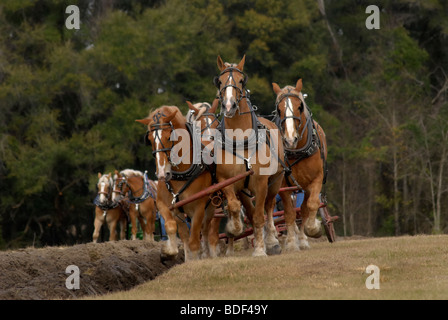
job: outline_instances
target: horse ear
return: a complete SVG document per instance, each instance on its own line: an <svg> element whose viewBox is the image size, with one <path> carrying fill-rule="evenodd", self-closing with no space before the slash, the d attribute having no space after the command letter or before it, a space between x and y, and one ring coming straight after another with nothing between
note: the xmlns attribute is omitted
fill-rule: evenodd
<svg viewBox="0 0 448 320"><path fill-rule="evenodd" d="M217 61L217 65L221 72L222 71L226 68L226 67L223 61L219 55L218 54Z"/></svg>
<svg viewBox="0 0 448 320"><path fill-rule="evenodd" d="M102 175L99 171L98 174L98 178L101 178Z"/></svg>
<svg viewBox="0 0 448 320"><path fill-rule="evenodd" d="M190 110L193 110L196 114L196 116L199 111L190 101L186 101L187 104Z"/></svg>
<svg viewBox="0 0 448 320"><path fill-rule="evenodd" d="M139 122L145 125L148 125L150 121L150 119L148 118L144 118L146 119L138 119L134 121Z"/></svg>
<svg viewBox="0 0 448 320"><path fill-rule="evenodd" d="M272 83L273 90L277 96L280 92L281 90L281 89L277 83Z"/></svg>
<svg viewBox="0 0 448 320"><path fill-rule="evenodd" d="M296 86L296 91L301 92L302 88L302 80L301 78L297 81Z"/></svg>
<svg viewBox="0 0 448 320"><path fill-rule="evenodd" d="M236 68L240 70L241 71L243 71L244 66L245 62L245 54L239 63Z"/></svg>
<svg viewBox="0 0 448 320"><path fill-rule="evenodd" d="M210 109L209 108L209 113L215 113L217 108L219 104L219 99L214 99L214 100Z"/></svg>

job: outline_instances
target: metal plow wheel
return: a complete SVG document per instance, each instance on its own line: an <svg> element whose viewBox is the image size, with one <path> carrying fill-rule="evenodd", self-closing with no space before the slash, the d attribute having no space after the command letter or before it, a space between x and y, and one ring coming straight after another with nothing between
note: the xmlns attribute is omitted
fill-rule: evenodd
<svg viewBox="0 0 448 320"><path fill-rule="evenodd" d="M327 238L330 243L332 243L336 241L336 236L334 227L333 222L335 221L340 217L336 216L333 217L329 215L328 210L326 206L321 206L318 211L321 217L324 228Z"/></svg>

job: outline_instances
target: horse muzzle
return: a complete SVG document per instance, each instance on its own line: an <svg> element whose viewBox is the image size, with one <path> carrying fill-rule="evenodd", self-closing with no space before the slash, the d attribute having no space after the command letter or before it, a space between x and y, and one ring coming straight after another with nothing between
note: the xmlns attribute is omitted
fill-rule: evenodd
<svg viewBox="0 0 448 320"><path fill-rule="evenodd" d="M168 171L163 174L158 175L157 177L159 181L167 182L171 180L172 176L172 175L171 171Z"/></svg>
<svg viewBox="0 0 448 320"><path fill-rule="evenodd" d="M235 116L237 109L238 111L238 106L236 102L232 100L224 100L222 104L222 107L224 111L224 117L231 118Z"/></svg>
<svg viewBox="0 0 448 320"><path fill-rule="evenodd" d="M287 148L291 149L295 149L297 146L298 140L299 140L297 136L295 136L292 138L288 137L284 137L284 143Z"/></svg>

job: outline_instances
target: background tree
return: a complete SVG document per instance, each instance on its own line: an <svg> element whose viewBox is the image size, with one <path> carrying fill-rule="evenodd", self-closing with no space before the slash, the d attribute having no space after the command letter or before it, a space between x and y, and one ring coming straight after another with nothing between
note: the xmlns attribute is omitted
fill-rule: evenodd
<svg viewBox="0 0 448 320"><path fill-rule="evenodd" d="M227 62L239 61L245 53L251 99L263 116L273 112L275 98L270 82L276 82L283 86L295 83L301 76L314 117L326 131L329 148L329 174L326 186L331 214L343 217L336 227L339 235L363 234L371 236L447 232L448 136L448 3L442 0L426 1L402 0L398 1L300 0L286 1L256 0L246 1L196 0L187 2L178 0L96 1L41 0L37 1L3 1L0 7L0 247L7 247L69 244L91 240L97 173L129 168L145 170L154 178L155 164L149 149L142 143L145 130L133 120L146 116L150 110L163 104L176 105L186 112L186 100L211 102L217 93L211 79L217 74L216 57L220 54ZM76 4L80 8L81 26L80 30L67 30L65 7ZM365 28L366 6L376 4L380 9L380 30L369 30Z"/></svg>

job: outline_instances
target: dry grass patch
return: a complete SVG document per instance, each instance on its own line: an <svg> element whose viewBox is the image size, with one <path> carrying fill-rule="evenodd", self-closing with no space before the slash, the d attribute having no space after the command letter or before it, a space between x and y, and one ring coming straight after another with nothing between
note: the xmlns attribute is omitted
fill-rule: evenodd
<svg viewBox="0 0 448 320"><path fill-rule="evenodd" d="M392 238L372 238L361 240L342 240L332 244L320 241L312 243L311 250L260 258L251 257L251 250L239 252L238 256L197 261L175 266L164 274L131 290L98 297L98 299L188 299L218 300L223 299L237 300L256 299L393 299L448 299L448 235L438 236L411 236ZM370 263L380 267L380 290L368 290L364 284L369 275L365 273L365 269Z"/></svg>

